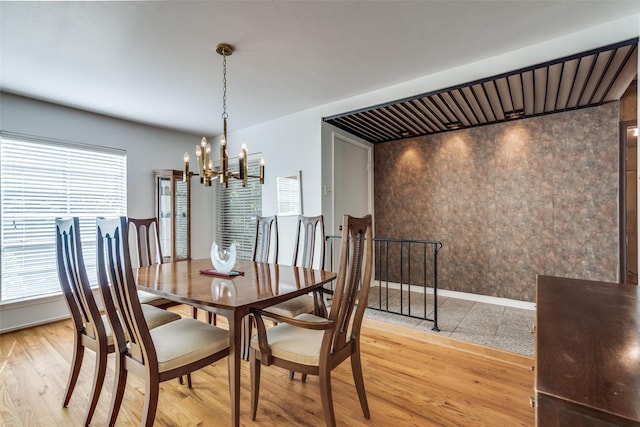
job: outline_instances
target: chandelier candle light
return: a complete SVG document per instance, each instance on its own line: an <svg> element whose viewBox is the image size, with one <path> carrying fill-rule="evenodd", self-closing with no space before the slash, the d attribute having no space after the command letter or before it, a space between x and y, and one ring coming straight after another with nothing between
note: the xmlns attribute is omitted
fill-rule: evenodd
<svg viewBox="0 0 640 427"><path fill-rule="evenodd" d="M215 51L223 57L223 133L220 143L220 167L214 169L211 157L211 146L207 139L203 137L199 145L196 146L196 155L198 162L199 174L189 171L189 152L184 152L184 163L183 182L195 175L200 177L200 181L206 186L211 186L213 181L219 176L223 187L227 189L229 178L234 178L242 181L243 188L247 186L248 178L256 178L260 180L260 184L264 184L264 158L260 162L260 172L259 176L253 176L248 174L247 144L243 143L238 157L239 169L239 173L233 173L228 170L227 133L227 122L228 114L226 110L226 95L227 91L226 82L226 57L231 55L234 51L233 46L226 44L218 44Z"/></svg>

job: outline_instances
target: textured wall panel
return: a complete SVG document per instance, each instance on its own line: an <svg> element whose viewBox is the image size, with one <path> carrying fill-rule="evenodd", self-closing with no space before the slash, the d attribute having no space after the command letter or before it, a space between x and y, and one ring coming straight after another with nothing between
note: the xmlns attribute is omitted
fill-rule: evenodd
<svg viewBox="0 0 640 427"><path fill-rule="evenodd" d="M530 301L535 300L535 274L548 274L595 280L616 281L618 266L618 102L602 106L482 127L375 145L375 208L377 237L440 240L445 244L439 255L439 286L445 289Z"/></svg>

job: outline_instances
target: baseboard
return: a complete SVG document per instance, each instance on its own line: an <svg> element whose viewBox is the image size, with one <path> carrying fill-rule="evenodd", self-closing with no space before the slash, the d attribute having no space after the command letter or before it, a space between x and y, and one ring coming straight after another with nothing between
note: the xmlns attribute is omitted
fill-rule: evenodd
<svg viewBox="0 0 640 427"><path fill-rule="evenodd" d="M24 322L17 325L13 325L6 328L0 329L0 334L8 333L23 329L39 326L59 321L69 319L70 315L68 314L52 317L44 319L40 319L34 322Z"/></svg>
<svg viewBox="0 0 640 427"><path fill-rule="evenodd" d="M535 311L535 303L531 302L511 299L484 295L442 289L438 289L437 294L439 296L447 297L485 303ZM382 286L381 286L377 280L372 282L372 287L380 287L384 288L386 286L392 289L400 289L400 284L392 282L384 282ZM428 294L433 294L433 288L427 286L426 290ZM417 292L419 287L422 293L421 286L411 286L411 289ZM406 291L409 286L406 284L402 284L402 289Z"/></svg>
<svg viewBox="0 0 640 427"><path fill-rule="evenodd" d="M49 296L23 300L0 304L0 334L62 320L70 317L68 307L64 297L61 293ZM99 291L96 287L93 292L100 309L102 306L102 299Z"/></svg>

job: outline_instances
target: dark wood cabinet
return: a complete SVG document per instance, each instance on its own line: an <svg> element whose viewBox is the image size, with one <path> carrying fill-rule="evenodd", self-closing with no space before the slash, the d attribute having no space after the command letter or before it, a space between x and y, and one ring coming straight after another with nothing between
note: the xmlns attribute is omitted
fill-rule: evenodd
<svg viewBox="0 0 640 427"><path fill-rule="evenodd" d="M183 181L183 172L179 170L164 170L154 170L155 186L156 215L158 219L161 248L164 262L170 262L191 259L190 230L190 181Z"/></svg>
<svg viewBox="0 0 640 427"><path fill-rule="evenodd" d="M637 286L633 285L600 282L545 276L538 276L537 283L536 367L536 425L541 427L568 426L640 426L640 303Z"/></svg>

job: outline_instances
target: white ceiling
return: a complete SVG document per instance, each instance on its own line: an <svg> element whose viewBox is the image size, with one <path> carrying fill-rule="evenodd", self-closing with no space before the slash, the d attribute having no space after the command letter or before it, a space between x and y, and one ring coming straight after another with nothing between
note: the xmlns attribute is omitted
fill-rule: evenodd
<svg viewBox="0 0 640 427"><path fill-rule="evenodd" d="M224 42L234 45L237 51L228 59L228 109L230 130L236 130L305 109L385 87L527 46L640 12L639 1L395 1L295 1L49 2L0 2L0 88L5 91L117 117L209 136L221 134L222 92L222 58L214 52L216 44Z"/></svg>

